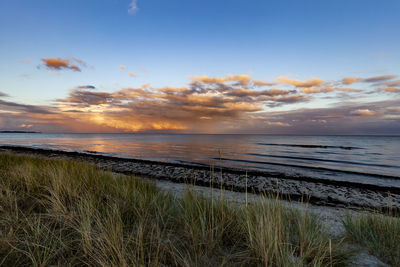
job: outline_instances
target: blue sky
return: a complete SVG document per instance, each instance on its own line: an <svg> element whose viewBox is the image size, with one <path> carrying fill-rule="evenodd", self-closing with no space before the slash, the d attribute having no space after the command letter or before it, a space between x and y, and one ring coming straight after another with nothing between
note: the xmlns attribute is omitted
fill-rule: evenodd
<svg viewBox="0 0 400 267"><path fill-rule="evenodd" d="M316 78L332 83L346 77L368 77L400 74L400 2L396 1L237 1L177 1L138 0L133 2L137 8L134 12L129 12L130 0L98 0L60 1L2 0L0 4L0 92L8 95L7 101L26 104L54 106L57 99L67 98L72 89L82 85L94 85L98 91L111 93L128 87L138 88L147 83L156 88L167 86L185 86L192 81L192 76L225 77L231 74L250 75L254 80L273 81L282 76L297 80L305 80ZM270 107L272 111L284 111L307 107L319 108L325 105L343 101L341 99L316 96L313 101ZM79 72L67 69L50 69L43 64L42 58L78 59L87 63ZM356 97L367 101L398 98L398 94L371 94ZM370 84L353 84L354 88L368 90ZM129 77L128 72L134 73L136 77ZM121 70L120 65L127 67Z"/></svg>

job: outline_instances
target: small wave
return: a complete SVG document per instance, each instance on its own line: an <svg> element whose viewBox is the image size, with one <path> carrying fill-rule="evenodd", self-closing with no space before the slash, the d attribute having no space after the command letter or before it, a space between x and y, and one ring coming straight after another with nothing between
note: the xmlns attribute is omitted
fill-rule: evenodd
<svg viewBox="0 0 400 267"><path fill-rule="evenodd" d="M335 146L323 145L319 145L293 144L279 144L261 143L257 143L258 145L271 146L276 146L293 147L312 148L322 148L327 149L331 148L338 149L350 150L355 149L363 149L359 147L343 146Z"/></svg>
<svg viewBox="0 0 400 267"><path fill-rule="evenodd" d="M353 165L358 165L375 167L394 168L400 168L399 166L395 166L382 164L373 164L357 162L338 160L322 159L316 158L302 157L288 156L270 155L254 153L241 153L244 155L256 156L261 157L277 158L288 159L306 160L310 161L314 161L329 162L346 164Z"/></svg>

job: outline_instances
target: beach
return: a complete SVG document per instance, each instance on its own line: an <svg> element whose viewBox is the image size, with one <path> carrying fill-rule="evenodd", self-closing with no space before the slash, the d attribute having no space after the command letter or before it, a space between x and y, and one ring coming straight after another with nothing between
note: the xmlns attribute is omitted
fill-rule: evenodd
<svg viewBox="0 0 400 267"><path fill-rule="evenodd" d="M170 181L176 183L188 183L208 187L222 188L239 192L268 193L279 193L282 199L299 200L306 200L313 205L337 207L352 209L377 209L384 210L390 208L396 210L400 210L400 190L396 187L366 184L354 182L345 182L307 177L278 175L259 171L212 166L205 166L160 162L146 160L130 159L85 153L12 146L0 146L2 151L36 155L51 158L56 158L76 160L88 162L104 169L119 173L135 175L163 181Z"/></svg>
<svg viewBox="0 0 400 267"><path fill-rule="evenodd" d="M375 209L371 206L349 205L312 201L313 197L303 195L301 199L292 199L289 194L268 190L251 192L251 184L240 193L242 187L228 188L222 184L202 182L200 187L194 179L178 180L149 174L147 169L144 175L118 168L128 165L126 160L84 155L80 153L19 148L1 147L0 155L3 189L0 199L0 214L7 220L0 220L0 231L9 231L0 241L0 253L7 253L3 260L7 263L25 249L29 249L25 254L30 255L31 249L38 245L42 254L31 255L29 261L49 262L72 261L88 261L94 264L109 264L117 266L131 260L134 264L157 265L168 263L175 265L223 265L223 261L239 267L243 264L257 266L262 263L273 266L290 266L305 261L311 264L315 261L321 266L391 266L384 263L388 261L396 265L396 242L391 244L391 234L398 235L398 222L396 209ZM160 246L164 242L171 242L171 236L152 236L153 227L161 227L158 231L171 231L184 242L188 241L178 226L181 220L187 220L186 225L190 231L206 231L208 240L202 241L197 233L190 233L195 240L188 251L176 244L155 248L145 243L135 244L135 249L143 250L140 258L130 252L114 251L115 247L124 250L124 242L142 242L131 235L140 235L146 240L150 238ZM371 231L372 235L382 236L380 240L369 241L364 232L360 233L366 241L360 241L349 232L354 227L360 227L358 220L372 220L381 230L372 225L361 231ZM70 245L76 242L67 235L55 240L55 231L81 233L83 243L74 245L79 256L60 256L57 251L71 251ZM221 252L210 250L206 247L219 246L225 249L231 246L238 230L242 236L231 249L243 249L243 253L232 252L223 254L223 259L213 258ZM156 173L163 168L168 170L185 167L152 162L135 162L145 169L154 168ZM131 215L147 222L149 230L125 223L131 221ZM213 236L220 231L227 232L231 240L227 243ZM282 253L271 249L275 241L281 249L287 246L294 251ZM291 244L282 244L281 237L276 231L286 231ZM252 234L260 236L269 248L264 248L262 244L252 241ZM27 236L23 237L23 242L18 241L18 229L22 229ZM93 220L93 229L88 231L85 220ZM380 242L378 251L370 250L373 242ZM16 211L11 202L18 194L18 207ZM103 242L100 248L92 247L91 242ZM155 223L153 216L161 216L160 226ZM232 177L241 175L231 170L225 170ZM205 242L206 249L198 251L200 242ZM166 215L176 222L171 224L164 220ZM207 222L201 222L202 216L210 216ZM25 257L19 257L16 262L25 263ZM302 253L300 248L314 243ZM98 255L99 251L108 254L109 258ZM159 258L154 253L167 253ZM231 220L240 224L233 228ZM390 251L390 259L382 257ZM120 231L118 227L122 222L125 226ZM191 173L206 171L192 169ZM186 218L186 212L195 213ZM268 255L262 254L265 249L269 250ZM181 209L178 215L172 210ZM29 242L31 238L36 238L33 244ZM121 236L113 241L113 235ZM104 231L106 236L98 237ZM171 230L162 230L164 226ZM130 215L125 214L127 208Z"/></svg>

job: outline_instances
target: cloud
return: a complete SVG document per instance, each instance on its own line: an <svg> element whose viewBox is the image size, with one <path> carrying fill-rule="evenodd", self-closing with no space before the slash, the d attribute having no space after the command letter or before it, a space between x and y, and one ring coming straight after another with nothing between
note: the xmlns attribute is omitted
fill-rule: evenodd
<svg viewBox="0 0 400 267"><path fill-rule="evenodd" d="M272 86L277 84L273 82L266 82L257 80L253 80L254 85L257 86Z"/></svg>
<svg viewBox="0 0 400 267"><path fill-rule="evenodd" d="M45 65L48 69L57 70L65 69L69 69L80 72L82 70L77 65L86 66L86 64L84 61L74 58L70 59L54 58L42 58L42 60Z"/></svg>
<svg viewBox="0 0 400 267"><path fill-rule="evenodd" d="M398 76L396 75L383 75L381 76L376 76L362 79L363 82L372 83L382 82L387 81L393 79L394 79Z"/></svg>
<svg viewBox="0 0 400 267"><path fill-rule="evenodd" d="M138 88L125 88L111 92L95 92L78 87L70 92L68 97L57 100L58 109L79 120L86 119L108 127L113 127L121 131L181 130L196 131L212 130L214 126L234 120L239 120L254 112L262 111L265 106L275 106L300 102L309 101L308 96L298 95L296 90L289 90L274 88L267 90L254 90L255 86L252 82L251 77L244 75L229 75L225 77L213 78L202 76L196 76L184 87L167 87L153 88L148 83ZM248 89L242 88L242 84L248 84Z"/></svg>
<svg viewBox="0 0 400 267"><path fill-rule="evenodd" d="M88 89L88 90L92 89L96 89L96 87L92 85L84 85L82 86L77 86L78 89Z"/></svg>
<svg viewBox="0 0 400 267"><path fill-rule="evenodd" d="M375 116L376 114L376 112L368 109L360 109L352 111L351 110L350 114L356 116Z"/></svg>
<svg viewBox="0 0 400 267"><path fill-rule="evenodd" d="M279 122L279 121L277 122L265 121L265 124L271 126L271 125L274 126L280 126L287 127L292 126L288 123L284 122Z"/></svg>
<svg viewBox="0 0 400 267"><path fill-rule="evenodd" d="M79 67L78 67L75 65L70 65L70 61L66 59L56 58L43 58L42 60L49 69L55 69L59 70L63 68L67 68L72 69L76 71L80 71Z"/></svg>
<svg viewBox="0 0 400 267"><path fill-rule="evenodd" d="M27 78L31 76L31 74L25 73L24 73L20 75L20 77Z"/></svg>
<svg viewBox="0 0 400 267"><path fill-rule="evenodd" d="M385 83L386 86L391 87L400 87L400 80L395 80L397 81L389 81Z"/></svg>
<svg viewBox="0 0 400 267"><path fill-rule="evenodd" d="M50 114L53 113L49 110L47 108L33 105L20 104L18 103L1 100L0 101L0 111L17 112L37 113L38 114Z"/></svg>
<svg viewBox="0 0 400 267"><path fill-rule="evenodd" d="M240 88L230 90L226 95L238 97L251 96L255 97L262 96L273 96L286 95L291 93L295 93L297 91L291 91L278 89L274 89L259 91L252 90Z"/></svg>
<svg viewBox="0 0 400 267"><path fill-rule="evenodd" d="M267 133L272 134L320 134L324 135L329 134L398 134L400 131L400 107L400 100L388 100L386 101L372 102L365 104L350 103L346 104L340 103L334 106L325 108L303 108L281 112L270 112L266 111L249 114L248 119L240 122L243 126L237 129L235 133L259 133L263 134ZM276 122L287 123L291 127L280 127L267 122Z"/></svg>
<svg viewBox="0 0 400 267"><path fill-rule="evenodd" d="M194 76L190 77L192 78L194 82L207 83L205 84L222 83L231 82L235 81L243 86L248 86L251 81L251 77L248 75L242 74L238 74L236 75L229 75L226 77L210 77L205 75L201 76Z"/></svg>
<svg viewBox="0 0 400 267"><path fill-rule="evenodd" d="M284 76L280 76L282 77L278 77L278 81L281 83L292 85L296 87L304 88L305 87L309 87L320 86L323 82L324 81L318 78L314 78L304 81L290 79Z"/></svg>
<svg viewBox="0 0 400 267"><path fill-rule="evenodd" d="M119 69L126 70L126 66L124 65L120 65L119 67L121 68Z"/></svg>
<svg viewBox="0 0 400 267"><path fill-rule="evenodd" d="M346 85L349 85L356 82L360 81L361 79L357 77L346 77L342 79L342 83Z"/></svg>
<svg viewBox="0 0 400 267"><path fill-rule="evenodd" d="M8 95L2 92L0 92L0 97L8 97Z"/></svg>
<svg viewBox="0 0 400 267"><path fill-rule="evenodd" d="M379 76L375 76L366 78L352 77L347 77L343 78L341 82L346 85L348 85L352 84L356 82L375 83L383 82L391 80L397 77L397 75L383 75ZM387 85L390 86L394 86L392 85Z"/></svg>
<svg viewBox="0 0 400 267"><path fill-rule="evenodd" d="M400 88L388 87L381 89L386 92L393 93L400 93Z"/></svg>
<svg viewBox="0 0 400 267"><path fill-rule="evenodd" d="M33 127L33 125L31 124L22 124L20 125L19 126L19 127L24 128L28 128L28 129Z"/></svg>
<svg viewBox="0 0 400 267"><path fill-rule="evenodd" d="M138 11L137 0L132 0L129 5L128 12L129 14L133 14L137 12Z"/></svg>
<svg viewBox="0 0 400 267"><path fill-rule="evenodd" d="M26 58L19 60L19 63L24 64L30 64L31 63L31 59L29 58Z"/></svg>
<svg viewBox="0 0 400 267"><path fill-rule="evenodd" d="M133 77L137 77L137 74L131 73L133 72L128 72L128 75L133 78Z"/></svg>
<svg viewBox="0 0 400 267"><path fill-rule="evenodd" d="M400 131L400 114L396 111L400 104L400 100L362 103L348 103L343 101L342 95L349 93L358 93L350 97L368 97L365 101L371 100L370 95L389 98L384 89L376 90L376 83L362 84L365 88L359 89L340 87L342 80L324 82L316 78L303 81L279 78L276 84L255 80L251 76L244 74L232 74L223 77L193 76L185 86L175 87L170 86L156 87L146 84L139 87L118 88L114 90L99 91L92 85L80 85L69 91L67 96L57 99L49 106L26 105L7 101L0 101L0 127L20 129L22 124L31 125L33 129L41 131L112 132L174 132L197 133L277 133L322 134L359 134L363 132L392 134ZM317 99L329 99L328 108L304 108L315 106ZM355 98L348 98L347 101L356 101ZM397 90L397 86L392 88L390 92ZM336 98L338 103L331 103ZM386 79L382 84L391 81ZM288 110L279 112L275 110ZM6 95L0 93L0 97Z"/></svg>
<svg viewBox="0 0 400 267"><path fill-rule="evenodd" d="M64 59L57 57L59 58L42 58L42 60L44 64L48 69L55 70L68 69L76 71L81 71L81 69L77 66L79 65L85 67L87 66L85 62L82 60L76 58L68 59Z"/></svg>
<svg viewBox="0 0 400 267"><path fill-rule="evenodd" d="M325 86L317 87L308 87L300 89L301 92L307 94L325 93L329 93L337 91L342 92L354 93L358 92L362 92L362 90L350 88L337 87L326 85Z"/></svg>

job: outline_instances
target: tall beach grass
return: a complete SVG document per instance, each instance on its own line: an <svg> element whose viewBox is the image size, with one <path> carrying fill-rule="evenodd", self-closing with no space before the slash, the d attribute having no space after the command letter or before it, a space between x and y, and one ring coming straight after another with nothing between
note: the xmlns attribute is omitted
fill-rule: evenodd
<svg viewBox="0 0 400 267"><path fill-rule="evenodd" d="M360 245L368 250L372 254L376 256L384 262L394 267L400 267L400 218L394 214L384 215L385 214L374 212L376 213L365 213L357 216L351 215L346 216L343 222L346 230L347 236L350 240Z"/></svg>
<svg viewBox="0 0 400 267"><path fill-rule="evenodd" d="M120 176L81 162L45 159L35 157L0 153L0 265L7 266L221 266L345 266L349 259L349 253L342 248L342 240L331 239L323 225L316 216L306 210L299 210L283 207L278 199L273 197L266 201L262 195L259 201L248 205L239 205L226 201L222 195L216 199L193 193L189 189L180 199L160 190L154 184L132 177Z"/></svg>

